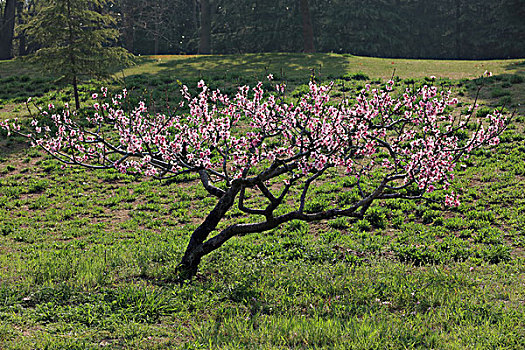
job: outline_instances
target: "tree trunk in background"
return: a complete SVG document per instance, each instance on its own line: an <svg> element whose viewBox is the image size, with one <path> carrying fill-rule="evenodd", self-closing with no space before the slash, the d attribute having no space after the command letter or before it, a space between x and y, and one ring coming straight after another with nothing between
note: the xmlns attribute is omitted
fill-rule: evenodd
<svg viewBox="0 0 525 350"><path fill-rule="evenodd" d="M8 59L12 58L12 51L14 34L15 14L16 4L16 0L6 0L4 14L3 18L0 22L0 60Z"/></svg>
<svg viewBox="0 0 525 350"><path fill-rule="evenodd" d="M25 30L20 30L17 36L18 38L19 45L18 46L18 55L20 56L24 56L27 54L26 45L26 37ZM17 16L17 24L18 28L20 28L25 24L23 16L24 12L24 2L20 0L17 4L17 10L16 8Z"/></svg>
<svg viewBox="0 0 525 350"><path fill-rule="evenodd" d="M75 107L77 111L80 109L80 104L78 88L78 82L77 77L75 74L73 77L72 83L74 92L75 106Z"/></svg>
<svg viewBox="0 0 525 350"><path fill-rule="evenodd" d="M302 26L304 45L304 52L311 53L315 52L313 28L311 16L309 8L308 0L300 0L300 10L302 18Z"/></svg>
<svg viewBox="0 0 525 350"><path fill-rule="evenodd" d="M196 33L199 27L198 6L198 2L195 0L190 0L190 2L189 6L191 6L191 17L190 21L192 25L191 27Z"/></svg>
<svg viewBox="0 0 525 350"><path fill-rule="evenodd" d="M456 19L456 34L455 32L456 40L456 58L459 59L461 58L461 52L462 54L461 45L461 36L462 38L461 31L461 15L462 17L461 10L461 0L456 0L456 11L455 15Z"/></svg>
<svg viewBox="0 0 525 350"><path fill-rule="evenodd" d="M20 57L25 56L29 53L28 52L26 46L27 46L26 41L26 37L24 33L22 31L19 36L19 41L18 54Z"/></svg>
<svg viewBox="0 0 525 350"><path fill-rule="evenodd" d="M154 35L154 55L158 55L159 51L159 35L160 27L158 18L155 19L154 28L155 28Z"/></svg>
<svg viewBox="0 0 525 350"><path fill-rule="evenodd" d="M209 0L200 0L200 10L201 14L200 19L200 32L199 45L198 54L207 54L211 53L210 43L211 31L211 20L210 5Z"/></svg>
<svg viewBox="0 0 525 350"><path fill-rule="evenodd" d="M122 38L122 43L125 49L134 54L134 25L133 21L132 14L134 10L132 4L128 1L122 1L122 24L121 28Z"/></svg>

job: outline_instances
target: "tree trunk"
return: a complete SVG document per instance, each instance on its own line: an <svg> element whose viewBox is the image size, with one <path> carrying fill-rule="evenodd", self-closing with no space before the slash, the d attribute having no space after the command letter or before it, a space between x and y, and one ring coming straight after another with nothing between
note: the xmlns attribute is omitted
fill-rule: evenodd
<svg viewBox="0 0 525 350"><path fill-rule="evenodd" d="M28 54L27 48L26 37L25 33L23 31L19 36L19 41L18 54L20 57L25 56Z"/></svg>
<svg viewBox="0 0 525 350"><path fill-rule="evenodd" d="M203 223L193 232L183 257L178 267L181 279L184 280L191 279L197 272L201 259L206 253L202 250L202 245L206 240L210 233L214 231L221 220L232 206L234 204L236 197L240 190L240 186L234 183L223 196L219 200L217 204L205 219Z"/></svg>
<svg viewBox="0 0 525 350"><path fill-rule="evenodd" d="M159 27L158 22L155 23L154 41L154 55L158 55L159 51L159 32L160 28Z"/></svg>
<svg viewBox="0 0 525 350"><path fill-rule="evenodd" d="M200 3L201 4L200 9L201 13L200 20L200 32L199 45L198 54L207 54L211 53L210 43L211 31L211 16L210 5L209 0L201 0Z"/></svg>
<svg viewBox="0 0 525 350"><path fill-rule="evenodd" d="M198 16L198 12L197 8L198 4L195 0L190 0L189 4L190 10L189 10L191 14L189 20L190 24L189 29L197 31L198 27L199 20Z"/></svg>
<svg viewBox="0 0 525 350"><path fill-rule="evenodd" d="M135 9L132 6L129 1L123 1L122 6L122 41L125 49L134 54L134 29L133 18L132 14Z"/></svg>
<svg viewBox="0 0 525 350"><path fill-rule="evenodd" d="M3 60L12 58L12 49L13 45L14 31L16 6L16 0L6 0L4 14L3 18L0 22L0 60Z"/></svg>
<svg viewBox="0 0 525 350"><path fill-rule="evenodd" d="M455 32L456 40L456 59L460 59L462 58L461 39L462 36L461 31L461 23L462 19L461 8L461 0L456 0L456 15L455 13L456 21L456 34Z"/></svg>
<svg viewBox="0 0 525 350"><path fill-rule="evenodd" d="M304 46L304 52L311 53L315 52L314 39L312 20L311 17L308 0L300 0L300 10L302 18L302 27Z"/></svg>
<svg viewBox="0 0 525 350"><path fill-rule="evenodd" d="M19 34L18 35L18 40L19 44L18 49L18 55L20 56L24 56L27 54L26 47L26 39L25 30L21 30ZM19 28L23 26L24 24L23 14L24 10L24 3L23 1L19 1L17 5L17 23Z"/></svg>
<svg viewBox="0 0 525 350"><path fill-rule="evenodd" d="M160 34L162 18L162 11L166 9L161 8L160 1L157 1L154 6L153 14L154 30L154 55L158 55L159 51L160 39Z"/></svg>
<svg viewBox="0 0 525 350"><path fill-rule="evenodd" d="M75 74L73 77L72 86L73 84L74 94L75 104L76 110L79 110L80 108L79 95L78 90L78 86L77 77Z"/></svg>

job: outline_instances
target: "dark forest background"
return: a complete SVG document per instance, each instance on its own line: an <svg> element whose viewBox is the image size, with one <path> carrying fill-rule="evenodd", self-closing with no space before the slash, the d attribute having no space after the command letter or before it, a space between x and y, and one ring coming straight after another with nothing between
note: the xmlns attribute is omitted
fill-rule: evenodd
<svg viewBox="0 0 525 350"><path fill-rule="evenodd" d="M103 6L100 11L113 15L117 20L115 25L119 32L118 44L135 54L180 54L209 53L218 54L264 52L333 52L367 56L390 57L456 59L518 58L525 56L525 0L440 0L371 0L367 1L349 0L116 0ZM0 59L26 55L39 49L24 30L24 25L39 13L41 7L53 0L0 0Z"/></svg>

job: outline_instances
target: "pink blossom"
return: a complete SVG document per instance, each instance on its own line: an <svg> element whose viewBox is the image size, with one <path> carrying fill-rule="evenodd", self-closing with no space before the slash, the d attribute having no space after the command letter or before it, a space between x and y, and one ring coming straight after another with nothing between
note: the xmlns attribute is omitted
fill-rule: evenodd
<svg viewBox="0 0 525 350"><path fill-rule="evenodd" d="M369 85L357 96L353 104L346 100L334 105L330 103L332 85L322 86L310 82L308 92L297 101L286 102L264 90L261 82L251 89L246 86L239 87L235 96L229 96L218 90L211 91L202 80L197 84L200 91L197 96L192 96L185 85L180 89L189 113L169 114L151 113L143 101L128 112L123 109L126 91L111 97L113 103L93 104L95 112L87 121L98 127L89 132L78 126L68 105L61 114L53 114L51 118L58 132L51 136L47 126L45 135L35 119L30 125L42 139L32 141L65 161L111 167L123 172L138 172L150 176L169 176L180 171L209 170L217 180L243 179L252 169L269 167L273 164L288 164L290 178L306 176L331 168L339 168L347 173L362 177L368 176L379 167L403 183L414 183L423 193L449 188L457 160L466 159L462 154L484 144L497 144L499 133L506 127L506 117L497 111L478 121L480 126L462 146L452 130L467 128L467 120L456 120L445 112L446 106L458 104L448 91L440 91L434 86L425 86L416 91L406 90L399 98L393 95L394 80L387 81L386 89L374 89ZM17 122L5 121L0 124L8 133L21 130ZM458 196L453 192L445 197L445 205L459 206ZM105 135L96 133L99 127L113 126L113 132ZM280 83L276 88L278 92L284 93L286 86ZM122 155L121 161L116 161L107 154ZM101 91L105 98L108 90L102 87ZM449 123L446 129L441 128L444 122ZM382 158L373 159L376 154Z"/></svg>

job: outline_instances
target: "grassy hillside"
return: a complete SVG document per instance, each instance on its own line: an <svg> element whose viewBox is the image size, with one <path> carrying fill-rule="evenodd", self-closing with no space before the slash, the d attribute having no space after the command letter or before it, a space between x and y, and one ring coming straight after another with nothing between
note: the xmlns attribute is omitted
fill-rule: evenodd
<svg viewBox="0 0 525 350"><path fill-rule="evenodd" d="M176 93L180 87L179 82L190 86L202 79L214 86L222 88L230 88L242 84L252 84L263 79L271 72L276 78L285 80L291 88L307 83L313 72L319 81L331 81L344 77L360 74L371 79L388 79L394 74L402 79L417 79L432 76L460 81L474 79L480 76L487 70L498 76L512 77L517 74L522 75L525 69L523 60L454 61L446 60L424 60L386 59L333 54L284 54L261 54L198 56L153 56L138 58L135 65L122 71L115 72L115 81L107 82L94 81L80 86L82 100L89 103L91 92L103 85L122 86L142 92L147 98L152 97L157 101L165 99L167 91L170 96ZM27 112L19 105L31 97L43 97L42 101L58 101L62 103L72 100L72 89L57 77L46 76L37 68L24 61L0 61L0 118L23 116ZM525 97L522 93L515 101L523 101Z"/></svg>
<svg viewBox="0 0 525 350"><path fill-rule="evenodd" d="M460 349L523 349L525 345L525 116L523 110L525 79L523 61L431 61L391 60L335 55L266 54L234 56L164 56L144 58L135 66L117 74L113 88L124 86L161 107L166 98L176 100L177 79L193 87L201 77L214 86L233 90L236 84L252 83L271 73L290 82L290 97L300 94L315 67L316 79L336 81L335 94L351 93L368 82L375 83L390 77L395 66L400 88L429 82L424 77L438 76L436 83L452 88L463 103L473 101L478 77L487 69L496 75L486 81L478 111L479 116L498 105L519 111L498 147L477 151L458 172L453 187L461 195L462 205L453 210L432 203L397 200L376 204L364 220L353 223L343 218L309 225L295 221L271 232L234 239L204 260L196 281L182 286L174 283L175 269L190 235L215 202L192 177L163 183L110 171L88 171L77 168L62 168L58 163L17 139L0 134L0 349L156 349L167 348L194 349L399 349L407 348ZM70 91L54 84L52 78L34 75L34 68L14 61L0 63L0 86L14 90L1 98L0 118L26 115L19 103L35 91L41 103L67 101ZM349 179L326 176L309 201L312 206L344 202ZM83 85L85 102L100 82ZM29 90L41 78L47 86L37 91ZM241 215L235 208L228 219L235 220Z"/></svg>
<svg viewBox="0 0 525 350"><path fill-rule="evenodd" d="M265 53L261 54L227 55L199 56L195 55L179 56L150 56L141 63L124 71L125 76L137 74L172 75L182 80L186 77L190 79L198 75L237 74L259 77L266 72L272 73L276 76L282 72L288 79L308 79L314 67L317 74L329 78L337 77L349 73L356 73L361 72L373 78L380 78L385 79L391 76L394 69L400 78L420 78L431 75L456 79L468 79L478 77L488 70L496 74L512 74L523 68L522 60L496 60L474 61L399 59L391 59L335 54L318 53L314 54L298 54L286 53L276 54Z"/></svg>

